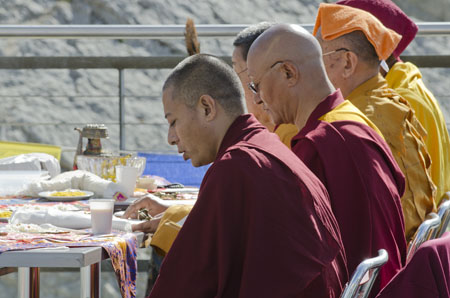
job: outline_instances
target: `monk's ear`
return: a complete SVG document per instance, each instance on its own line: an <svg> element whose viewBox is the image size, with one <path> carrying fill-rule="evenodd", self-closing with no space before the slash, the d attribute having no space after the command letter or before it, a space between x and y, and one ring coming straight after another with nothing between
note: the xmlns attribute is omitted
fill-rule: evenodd
<svg viewBox="0 0 450 298"><path fill-rule="evenodd" d="M342 76L347 79L348 78L353 75L356 70L357 64L359 63L359 59L357 55L353 52L352 51L348 51L344 53L345 64L343 70Z"/></svg>
<svg viewBox="0 0 450 298"><path fill-rule="evenodd" d="M216 100L209 95L206 94L201 96L198 102L197 108L198 108L200 112L202 117L207 121L209 121L214 120L217 114L217 104Z"/></svg>
<svg viewBox="0 0 450 298"><path fill-rule="evenodd" d="M288 86L291 86L296 84L300 76L300 74L298 70L295 66L295 65L289 62L284 62L280 67L284 78L288 81Z"/></svg>

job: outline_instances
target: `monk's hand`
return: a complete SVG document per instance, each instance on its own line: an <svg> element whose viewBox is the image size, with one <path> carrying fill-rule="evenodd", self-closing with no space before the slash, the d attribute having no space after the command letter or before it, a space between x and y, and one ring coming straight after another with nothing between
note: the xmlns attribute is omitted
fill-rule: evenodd
<svg viewBox="0 0 450 298"><path fill-rule="evenodd" d="M160 213L151 218L151 219L141 223L132 225L132 230L133 232L137 231L141 231L145 233L154 233L156 230L158 226L163 215L163 213Z"/></svg>
<svg viewBox="0 0 450 298"><path fill-rule="evenodd" d="M168 205L165 205L152 198L151 196L146 196L137 200L130 205L126 210L122 218L141 219L147 219L145 218L139 218L139 215L146 214L150 218L165 211L168 207Z"/></svg>

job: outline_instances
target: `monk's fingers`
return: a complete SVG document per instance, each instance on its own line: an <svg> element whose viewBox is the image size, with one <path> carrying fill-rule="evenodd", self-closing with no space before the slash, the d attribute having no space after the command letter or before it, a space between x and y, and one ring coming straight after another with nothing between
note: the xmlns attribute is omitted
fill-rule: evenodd
<svg viewBox="0 0 450 298"><path fill-rule="evenodd" d="M152 200L150 204L149 205L148 213L152 216L156 216L156 215L166 211L168 207L169 206L160 203L156 201Z"/></svg>
<svg viewBox="0 0 450 298"><path fill-rule="evenodd" d="M132 203L126 210L122 218L130 218L134 219L138 218L138 211L142 208L149 209L151 208L151 204L148 197L144 197L144 198L139 199Z"/></svg>
<svg viewBox="0 0 450 298"><path fill-rule="evenodd" d="M132 231L141 231L145 233L154 233L156 230L158 226L161 219L161 217L156 217L158 218L152 218L152 219L139 224L136 224L132 225Z"/></svg>

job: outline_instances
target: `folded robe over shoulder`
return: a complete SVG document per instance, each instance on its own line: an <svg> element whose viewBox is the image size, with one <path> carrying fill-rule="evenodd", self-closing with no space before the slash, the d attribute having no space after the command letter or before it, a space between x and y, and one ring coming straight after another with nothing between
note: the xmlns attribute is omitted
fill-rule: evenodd
<svg viewBox="0 0 450 298"><path fill-rule="evenodd" d="M348 280L342 245L336 221L332 213L327 193L323 185L293 153L251 115L239 116L228 130L223 140L216 159L207 172L202 183L197 201L179 233L164 261L158 279L149 297L197 297L227 297L231 298L244 297L339 297L343 284Z"/></svg>
<svg viewBox="0 0 450 298"><path fill-rule="evenodd" d="M405 190L401 198L405 227L406 240L410 240L419 226L425 220L427 213L436 212L435 197L435 186L430 175L431 160L423 140L426 133L416 117L408 102L395 91L387 87L387 81L378 73L354 89L346 98L369 118L381 131L395 159L406 179Z"/></svg>
<svg viewBox="0 0 450 298"><path fill-rule="evenodd" d="M374 124L354 106L349 102L344 100L339 90L323 100L313 112L304 127L297 136L293 138L292 149L319 178L325 185L330 195L332 207L340 228L343 242L347 257L349 274L353 273L359 263L365 259L376 256L378 250L382 248L386 249L389 255L389 260L380 270L379 278L372 291L376 292L389 281L404 264L406 255L406 241L404 235L404 224L400 198L405 186L405 180L386 142L370 126Z"/></svg>
<svg viewBox="0 0 450 298"><path fill-rule="evenodd" d="M431 177L437 188L435 198L436 206L439 205L445 193L450 190L450 137L447 129L446 122L438 102L434 96L424 84L420 70L413 64L409 62L397 62L391 68L386 76L386 80L388 87L393 89L410 104L414 111L415 115L426 131L426 135L424 139L426 147L431 158Z"/></svg>

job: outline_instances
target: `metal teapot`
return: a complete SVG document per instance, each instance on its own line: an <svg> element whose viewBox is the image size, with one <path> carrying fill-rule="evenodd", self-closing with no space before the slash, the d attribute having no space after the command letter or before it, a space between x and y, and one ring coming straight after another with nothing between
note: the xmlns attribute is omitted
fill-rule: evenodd
<svg viewBox="0 0 450 298"><path fill-rule="evenodd" d="M106 155L102 148L101 141L102 138L108 138L107 127L103 124L88 124L81 129L79 128L75 128L73 129L79 132L79 138L77 148L74 159L73 168L77 169L76 161L78 155ZM83 137L88 139L87 145L85 150L83 152Z"/></svg>

